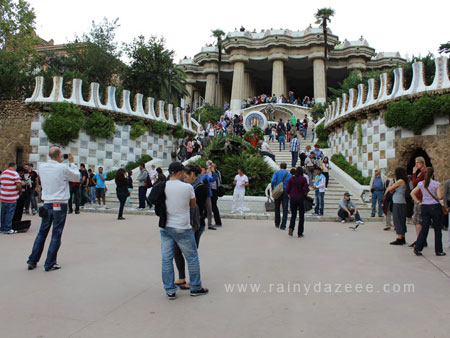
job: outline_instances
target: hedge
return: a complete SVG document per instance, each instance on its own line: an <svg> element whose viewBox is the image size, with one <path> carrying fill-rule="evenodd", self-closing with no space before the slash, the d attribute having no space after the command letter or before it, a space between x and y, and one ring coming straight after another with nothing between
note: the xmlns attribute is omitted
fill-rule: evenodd
<svg viewBox="0 0 450 338"><path fill-rule="evenodd" d="M358 170L356 166L349 163L344 156L340 153L332 154L331 161L344 171L362 185L369 185L370 183L371 177L363 177L361 171Z"/></svg>

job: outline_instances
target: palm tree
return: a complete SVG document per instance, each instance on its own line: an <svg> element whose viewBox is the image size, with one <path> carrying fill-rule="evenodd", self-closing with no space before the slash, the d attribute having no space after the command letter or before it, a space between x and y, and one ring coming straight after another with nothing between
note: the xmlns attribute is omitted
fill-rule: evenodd
<svg viewBox="0 0 450 338"><path fill-rule="evenodd" d="M218 49L218 71L216 83L215 100L214 104L217 104L218 98L218 89L220 86L220 71L222 59L222 54L223 42L222 38L225 34L226 33L222 30L220 29L216 29L211 31L212 32L212 36L216 38L217 40L216 46Z"/></svg>
<svg viewBox="0 0 450 338"><path fill-rule="evenodd" d="M316 21L315 23L320 25L323 29L324 39L324 49L325 61L327 60L328 52L328 46L327 42L328 42L327 22L331 22L330 16L334 16L335 12L334 9L330 8L320 8L322 9L318 9L316 14L315 15Z"/></svg>

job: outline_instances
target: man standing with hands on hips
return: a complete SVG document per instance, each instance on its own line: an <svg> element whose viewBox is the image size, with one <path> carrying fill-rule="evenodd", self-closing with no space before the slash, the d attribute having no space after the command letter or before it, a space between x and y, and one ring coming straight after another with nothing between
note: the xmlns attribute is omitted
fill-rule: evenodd
<svg viewBox="0 0 450 338"><path fill-rule="evenodd" d="M68 207L69 191L69 182L78 181L80 176L79 170L75 164L72 154L68 154L68 164L63 163L63 155L60 148L56 146L51 146L49 153L50 160L45 163L40 164L39 168L42 190L42 198L44 205L41 211L42 223L34 243L31 255L28 260L28 270L35 269L43 251L46 239L51 226L53 222L52 236L48 251L47 258L44 265L45 271L50 271L60 269L60 265L57 264L57 255L61 242L61 238L65 223Z"/></svg>

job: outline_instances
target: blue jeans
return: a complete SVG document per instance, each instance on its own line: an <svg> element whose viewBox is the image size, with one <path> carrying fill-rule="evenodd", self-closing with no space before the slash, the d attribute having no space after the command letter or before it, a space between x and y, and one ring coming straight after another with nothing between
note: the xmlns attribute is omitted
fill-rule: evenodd
<svg viewBox="0 0 450 338"><path fill-rule="evenodd" d="M382 200L384 195L382 191L374 191L372 194L372 199L371 214L376 214L376 206L378 203L378 213L379 217L382 217L383 216L382 205Z"/></svg>
<svg viewBox="0 0 450 338"><path fill-rule="evenodd" d="M32 251L27 263L30 264L37 264L39 261L43 251L46 239L53 222L53 227L50 245L48 249L47 258L44 265L44 269L51 269L57 262L57 254L61 244L61 238L66 220L68 204L60 204L60 210L53 210L53 203L45 203L44 206L48 214L43 216L40 228L35 240Z"/></svg>
<svg viewBox="0 0 450 338"><path fill-rule="evenodd" d="M143 209L144 208L146 207L146 196L147 188L144 186L139 186L138 189L139 204L139 208Z"/></svg>
<svg viewBox="0 0 450 338"><path fill-rule="evenodd" d="M435 235L435 252L439 253L443 252L442 235L442 212L440 204L433 204L429 205L421 205L422 221L422 228L420 232L416 242L415 247L418 251L422 251L428 235L430 225L433 224Z"/></svg>
<svg viewBox="0 0 450 338"><path fill-rule="evenodd" d="M298 151L294 151L296 152L291 152L292 158L292 165L293 169L295 167L298 160Z"/></svg>
<svg viewBox="0 0 450 338"><path fill-rule="evenodd" d="M307 129L305 129L304 128L303 133L304 140L306 140L307 134Z"/></svg>
<svg viewBox="0 0 450 338"><path fill-rule="evenodd" d="M278 139L280 151L281 151L281 146L283 143L283 150L285 150L285 136L279 136Z"/></svg>
<svg viewBox="0 0 450 338"><path fill-rule="evenodd" d="M174 293L177 291L177 287L174 283L174 275L173 262L175 251L175 246L178 245L184 256L188 265L190 280L190 288L192 291L201 289L202 287L200 275L200 265L197 250L197 244L192 229L178 229L168 227L160 229L161 241L162 263L162 279L166 293Z"/></svg>
<svg viewBox="0 0 450 338"><path fill-rule="evenodd" d="M12 228L12 222L14 215L16 207L16 202L11 203L5 202L1 202L1 222L0 231L10 231Z"/></svg>
<svg viewBox="0 0 450 338"><path fill-rule="evenodd" d="M274 200L275 206L275 226L285 230L286 227L287 220L288 214L288 208L289 198L286 191L284 191L281 197L277 199ZM280 205L282 205L283 211L283 216L280 224L281 213L280 210Z"/></svg>
<svg viewBox="0 0 450 338"><path fill-rule="evenodd" d="M318 214L323 215L324 213L324 196L325 192L320 192L319 189L316 189L315 192L315 213Z"/></svg>
<svg viewBox="0 0 450 338"><path fill-rule="evenodd" d="M90 188L89 186L89 195L90 201L91 203L95 203L96 201L95 190L95 186L91 186Z"/></svg>

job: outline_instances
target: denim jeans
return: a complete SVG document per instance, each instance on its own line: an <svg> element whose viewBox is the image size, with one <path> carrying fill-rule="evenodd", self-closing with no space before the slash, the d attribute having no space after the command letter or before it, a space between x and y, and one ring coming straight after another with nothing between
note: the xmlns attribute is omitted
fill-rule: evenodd
<svg viewBox="0 0 450 338"><path fill-rule="evenodd" d="M91 186L90 188L89 186L89 196L91 203L95 203L96 201L95 190L95 186Z"/></svg>
<svg viewBox="0 0 450 338"><path fill-rule="evenodd" d="M442 235L442 215L441 204L424 205L424 203L421 207L422 217L422 228L420 232L416 242L415 247L418 251L422 251L428 235L430 225L433 224L435 235L435 252L439 253L443 252Z"/></svg>
<svg viewBox="0 0 450 338"><path fill-rule="evenodd" d="M11 203L5 202L1 202L1 224L0 231L8 231L12 229L12 222L14 215L16 207L16 202Z"/></svg>
<svg viewBox="0 0 450 338"><path fill-rule="evenodd" d="M319 189L316 189L315 192L315 213L318 214L323 215L324 213L324 196L325 192L320 192Z"/></svg>
<svg viewBox="0 0 450 338"><path fill-rule="evenodd" d="M294 169L298 160L298 151L294 151L296 152L291 152L292 158L292 166Z"/></svg>
<svg viewBox="0 0 450 338"><path fill-rule="evenodd" d="M285 136L279 136L278 139L280 152L281 150L281 146L283 143L283 150L285 150Z"/></svg>
<svg viewBox="0 0 450 338"><path fill-rule="evenodd" d="M143 209L144 208L146 207L146 196L147 188L144 186L139 186L138 190L139 204L139 208Z"/></svg>
<svg viewBox="0 0 450 338"><path fill-rule="evenodd" d="M288 214L288 207L289 199L286 191L284 191L281 197L277 199L274 200L275 206L275 226L285 230L286 227L287 220ZM281 213L280 210L280 205L282 205L283 211L283 216L280 224Z"/></svg>
<svg viewBox="0 0 450 338"><path fill-rule="evenodd" d="M123 216L123 212L126 200L127 200L128 196L127 194L121 193L116 193L117 197L119 201L119 209L118 218L119 218Z"/></svg>
<svg viewBox="0 0 450 338"><path fill-rule="evenodd" d="M45 203L44 207L48 213L42 218L42 222L34 243L31 254L28 260L28 264L37 264L39 261L43 251L46 239L53 222L53 227L50 245L48 249L47 258L44 265L44 269L51 269L57 262L57 254L61 244L61 238L66 220L68 204L60 204L59 210L54 210L54 205L51 203Z"/></svg>
<svg viewBox="0 0 450 338"><path fill-rule="evenodd" d="M176 245L180 248L185 258L188 265L190 280L190 288L192 291L201 289L202 287L200 275L200 264L198 256L196 241L192 229L179 229L167 227L160 229L161 241L162 265L162 279L166 293L173 293L177 291L177 287L174 283L174 274L173 261L175 253Z"/></svg>
<svg viewBox="0 0 450 338"><path fill-rule="evenodd" d="M378 213L379 217L382 217L383 215L382 204L382 200L384 195L382 191L374 191L372 194L372 199L371 214L376 214L376 206L378 203Z"/></svg>
<svg viewBox="0 0 450 338"><path fill-rule="evenodd" d="M80 186L78 185L74 187L70 182L70 197L68 203L69 212L73 212L73 202L75 202L75 212L79 212L80 202Z"/></svg>
<svg viewBox="0 0 450 338"><path fill-rule="evenodd" d="M303 133L304 140L306 140L307 134L307 129L305 129L304 128Z"/></svg>
<svg viewBox="0 0 450 338"><path fill-rule="evenodd" d="M304 215L305 211L304 206L304 198L302 197L294 197L290 199L291 215L290 224L289 228L293 231L295 228L295 223L297 215L297 210L299 214L298 235L303 235L304 229Z"/></svg>
<svg viewBox="0 0 450 338"><path fill-rule="evenodd" d="M25 192L26 195L25 200L25 206L24 208L26 212L29 212L30 204L33 211L37 211L37 210L36 191L31 189Z"/></svg>
<svg viewBox="0 0 450 338"><path fill-rule="evenodd" d="M178 246L179 245L175 245L175 255L174 257L179 276L179 279L185 279L185 260L181 250ZM194 237L196 242L197 250L199 247L200 238L205 229L205 225L201 225L197 231L194 231Z"/></svg>
<svg viewBox="0 0 450 338"><path fill-rule="evenodd" d="M348 214L344 209L340 208L338 212L338 216L342 219L340 220L345 220L345 219L350 216ZM358 211L357 210L355 215L355 209L349 209L350 214L355 217L355 221L360 221L361 219Z"/></svg>

